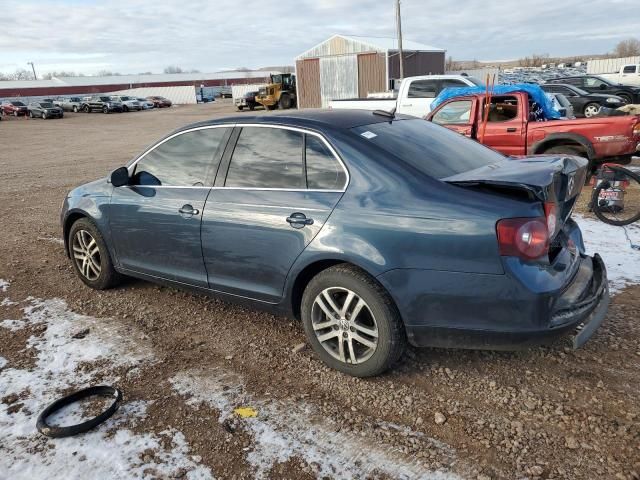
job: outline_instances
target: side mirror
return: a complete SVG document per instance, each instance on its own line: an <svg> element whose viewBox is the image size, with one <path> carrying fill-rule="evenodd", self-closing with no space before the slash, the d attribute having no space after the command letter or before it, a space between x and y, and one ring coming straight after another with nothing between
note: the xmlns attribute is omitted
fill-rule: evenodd
<svg viewBox="0 0 640 480"><path fill-rule="evenodd" d="M129 173L127 167L120 167L112 172L110 178L111 184L115 187L125 186L129 184Z"/></svg>
<svg viewBox="0 0 640 480"><path fill-rule="evenodd" d="M600 87L598 87L602 90L606 90L607 89L607 85L605 84L600 84Z"/></svg>

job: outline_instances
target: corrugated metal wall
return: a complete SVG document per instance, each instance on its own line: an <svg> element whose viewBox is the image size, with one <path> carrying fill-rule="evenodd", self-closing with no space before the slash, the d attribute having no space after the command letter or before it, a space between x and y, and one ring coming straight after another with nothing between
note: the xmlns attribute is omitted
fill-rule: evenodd
<svg viewBox="0 0 640 480"><path fill-rule="evenodd" d="M320 108L322 105L320 90L320 72L319 59L309 59L305 60L298 60L296 63L296 79L298 91L298 108Z"/></svg>
<svg viewBox="0 0 640 480"><path fill-rule="evenodd" d="M336 99L358 98L358 60L357 55L345 55L341 56L320 58L320 85L321 107L326 108L331 100Z"/></svg>
<svg viewBox="0 0 640 480"><path fill-rule="evenodd" d="M589 60L587 63L587 74L612 73L617 73L623 65L630 64L640 64L640 56L635 56L633 57L613 58L609 59Z"/></svg>
<svg viewBox="0 0 640 480"><path fill-rule="evenodd" d="M158 96L162 96L170 100L174 104L196 104L196 89L192 86L177 86L173 87L149 87L128 89L110 92L115 95L127 95L139 97Z"/></svg>
<svg viewBox="0 0 640 480"><path fill-rule="evenodd" d="M433 74L444 74L445 68L445 52L421 52L404 52L404 77ZM400 77L399 66L399 56L397 51L389 51L389 79L396 79Z"/></svg>
<svg viewBox="0 0 640 480"><path fill-rule="evenodd" d="M381 53L358 54L358 92L360 98L367 98L368 93L381 92L387 89L386 84L386 55Z"/></svg>
<svg viewBox="0 0 640 480"><path fill-rule="evenodd" d="M371 52L373 50L371 46L365 44L340 37L335 36L305 52L296 58L299 59L312 58L339 55L367 52Z"/></svg>

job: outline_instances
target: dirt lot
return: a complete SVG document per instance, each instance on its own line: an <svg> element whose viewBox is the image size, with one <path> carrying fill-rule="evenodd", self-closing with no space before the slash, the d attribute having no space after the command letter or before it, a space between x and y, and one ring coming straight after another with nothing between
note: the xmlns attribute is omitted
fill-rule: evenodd
<svg viewBox="0 0 640 480"><path fill-rule="evenodd" d="M56 458L64 468L51 478L79 477L82 463L116 463L117 452L145 437L146 443L124 462L132 469L113 476L126 479L137 475L152 478L333 478L488 478L640 479L640 286L625 286L614 297L606 323L584 348L574 353L566 342L516 353L411 350L391 373L369 380L352 379L323 367L308 348L294 348L305 341L302 327L296 322L167 288L133 280L113 291L89 291L75 276L60 243L59 210L64 196L71 187L97 178L124 164L145 146L177 126L231 112L231 105L219 103L117 115L67 114L63 120L8 119L0 122L0 280L0 323L0 378L35 378L56 387L41 396L49 401L66 389L88 384L115 383L125 392L125 405L110 425L100 427L110 433L100 439L106 451L118 445L109 460L100 460L86 439L48 440L30 431L11 433L14 445L0 441L0 455L15 456L0 469L12 467L10 478L25 478L34 458ZM36 386L8 395L0 390L0 430L16 418L35 424L36 409L28 401ZM107 353L79 361L63 385L57 385L55 375L39 375L63 351L68 359L88 346ZM238 406L252 407L258 416L245 418L232 412ZM128 443L122 440L119 430L129 431ZM134 414L144 404L145 415Z"/></svg>

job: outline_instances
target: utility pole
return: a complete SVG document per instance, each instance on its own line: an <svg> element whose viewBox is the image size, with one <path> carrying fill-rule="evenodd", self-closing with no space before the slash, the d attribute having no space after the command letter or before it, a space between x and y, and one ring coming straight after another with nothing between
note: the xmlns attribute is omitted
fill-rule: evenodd
<svg viewBox="0 0 640 480"><path fill-rule="evenodd" d="M37 78L35 70L34 63L32 62L27 62L27 64L31 65L33 71L34 79L35 80L37 80Z"/></svg>
<svg viewBox="0 0 640 480"><path fill-rule="evenodd" d="M402 34L401 17L401 13L400 0L396 0L396 24L398 39L399 66L400 76L400 80L403 80L404 76L404 60L403 55Z"/></svg>

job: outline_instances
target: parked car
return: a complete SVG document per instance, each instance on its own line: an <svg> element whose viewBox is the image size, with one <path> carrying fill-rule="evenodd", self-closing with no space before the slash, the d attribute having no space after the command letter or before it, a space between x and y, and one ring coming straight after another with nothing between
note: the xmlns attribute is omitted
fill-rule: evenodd
<svg viewBox="0 0 640 480"><path fill-rule="evenodd" d="M507 155L562 154L578 155L590 159L592 170L598 163L615 162L625 164L630 162L640 149L640 116L598 117L569 120L531 121L529 95L524 92L516 92L505 95L492 96L483 144ZM440 104L427 116L428 120L451 129L471 138L478 139L482 117L484 94L451 97Z"/></svg>
<svg viewBox="0 0 640 480"><path fill-rule="evenodd" d="M640 103L640 87L618 84L596 75L582 75L584 76L564 77L556 78L547 83L560 84L566 84L574 86L591 93L600 93L622 97L626 103Z"/></svg>
<svg viewBox="0 0 640 480"><path fill-rule="evenodd" d="M111 100L122 103L123 109L124 112L133 111L138 111L142 109L141 105L137 98L129 96L110 96Z"/></svg>
<svg viewBox="0 0 640 480"><path fill-rule="evenodd" d="M540 86L545 91L551 93L559 93L564 95L573 106L576 116L588 118L598 114L602 107L612 108L614 109L625 105L625 100L621 97L613 95L596 93L591 93L574 86L554 83L547 83Z"/></svg>
<svg viewBox="0 0 640 480"><path fill-rule="evenodd" d="M61 215L65 248L80 279L94 290L112 287L126 274L301 318L308 340L319 358L332 367L352 375L371 376L386 370L400 357L406 345L478 348L517 348L566 334L585 323L573 341L576 348L585 343L603 321L608 305L607 275L600 256L586 256L580 230L569 215L587 175L587 161L576 157L542 157L515 161L451 131L420 119L365 111L309 110L289 115L237 117L202 122L176 130L107 177L73 189L64 200Z"/></svg>
<svg viewBox="0 0 640 480"><path fill-rule="evenodd" d="M143 110L152 109L155 107L154 102L151 101L145 98L139 97L138 96L137 100L140 104Z"/></svg>
<svg viewBox="0 0 640 480"><path fill-rule="evenodd" d="M377 98L332 100L328 107L332 109L356 109L394 111L397 113L410 115L422 118L429 113L433 100L447 87L484 86L482 82L474 77L463 75L429 75L425 76L407 77L401 83L396 98Z"/></svg>
<svg viewBox="0 0 640 480"><path fill-rule="evenodd" d="M84 101L82 106L82 110L87 113L90 113L94 111L100 111L106 114L114 112L123 112L124 108L122 103L107 96L94 96L89 99Z"/></svg>
<svg viewBox="0 0 640 480"><path fill-rule="evenodd" d="M617 73L605 74L600 74L601 77L612 82L617 83L628 85L640 86L640 64L627 64L620 67L619 71Z"/></svg>
<svg viewBox="0 0 640 480"><path fill-rule="evenodd" d="M24 116L28 115L28 107L23 102L19 101L5 101L0 106L0 110L3 115Z"/></svg>
<svg viewBox="0 0 640 480"><path fill-rule="evenodd" d="M261 106L256 100L255 98L259 91L248 91L241 97L234 100L235 105L240 112L246 107L250 110L255 110L256 106Z"/></svg>
<svg viewBox="0 0 640 480"><path fill-rule="evenodd" d="M67 97L69 98L64 98L54 102L54 104L60 107L65 111L72 111L77 113L82 109L83 101L80 97Z"/></svg>
<svg viewBox="0 0 640 480"><path fill-rule="evenodd" d="M155 108L159 108L170 107L172 106L172 102L169 100L161 96L150 96L146 98L154 103Z"/></svg>
<svg viewBox="0 0 640 480"><path fill-rule="evenodd" d="M31 118L39 117L43 119L56 118L64 118L63 109L57 106L50 102L39 101L41 102L31 102L28 106L28 111Z"/></svg>

